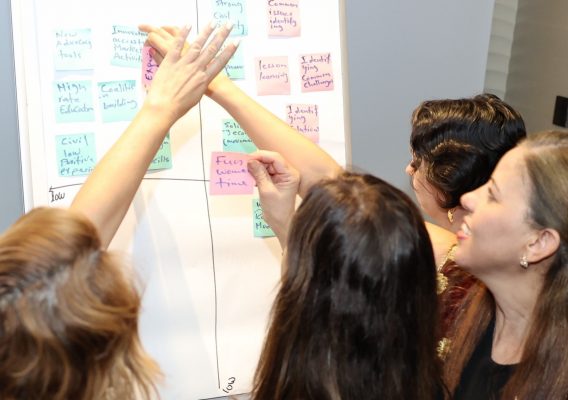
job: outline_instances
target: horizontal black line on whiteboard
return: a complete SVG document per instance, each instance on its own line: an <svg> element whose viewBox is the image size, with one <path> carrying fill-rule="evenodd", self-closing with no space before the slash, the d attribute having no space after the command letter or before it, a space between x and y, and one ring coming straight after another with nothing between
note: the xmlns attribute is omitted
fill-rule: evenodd
<svg viewBox="0 0 568 400"><path fill-rule="evenodd" d="M182 181L201 182L209 182L209 180L200 179L182 178L143 178L143 180L156 180L177 181ZM71 184L54 187L50 186L49 191L51 191L64 188L83 185L85 183L77 183L75 184Z"/></svg>

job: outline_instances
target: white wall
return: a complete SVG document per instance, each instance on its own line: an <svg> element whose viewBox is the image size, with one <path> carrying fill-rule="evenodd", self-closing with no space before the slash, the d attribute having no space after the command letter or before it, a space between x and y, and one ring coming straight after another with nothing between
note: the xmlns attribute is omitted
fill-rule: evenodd
<svg viewBox="0 0 568 400"><path fill-rule="evenodd" d="M410 117L413 109L424 99L461 97L474 95L483 91L494 0L432 0L376 1L346 0L346 15L349 85L353 164L375 174L404 189L409 190L409 182L403 170L409 159Z"/></svg>

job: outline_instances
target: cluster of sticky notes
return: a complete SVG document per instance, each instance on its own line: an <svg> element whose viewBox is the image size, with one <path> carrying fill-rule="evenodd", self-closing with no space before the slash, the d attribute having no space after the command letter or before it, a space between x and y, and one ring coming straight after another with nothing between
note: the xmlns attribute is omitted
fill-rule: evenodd
<svg viewBox="0 0 568 400"><path fill-rule="evenodd" d="M269 36L286 36L290 37L299 36L301 31L299 11L299 0L294 0L278 1L268 0L268 32Z"/></svg>
<svg viewBox="0 0 568 400"><path fill-rule="evenodd" d="M54 61L56 70L86 70L93 69L94 65L94 60L93 45L91 35L91 29L85 28L83 29L60 29L55 31L55 48Z"/></svg>
<svg viewBox="0 0 568 400"><path fill-rule="evenodd" d="M249 158L248 154L228 152L213 152L211 156L210 181L210 195L217 195L246 194L252 194L254 187L254 180L248 171L247 166L247 162Z"/></svg>
<svg viewBox="0 0 568 400"><path fill-rule="evenodd" d="M137 28L125 26L113 25L111 34L112 44L112 51L111 64L117 66L138 68L141 64L142 60L142 49L146 40L147 34L138 30Z"/></svg>
<svg viewBox="0 0 568 400"><path fill-rule="evenodd" d="M257 91L257 95L286 95L290 94L290 81L289 74L288 57L284 56L271 56L255 58ZM314 54L301 55L299 59L300 68L301 86L302 92L307 92L328 91L334 89L334 82L332 65L330 53L318 53Z"/></svg>
<svg viewBox="0 0 568 400"><path fill-rule="evenodd" d="M263 211L260 202L258 198L252 198L253 218L253 227L254 237L272 237L276 235L271 228L266 222L263 217Z"/></svg>
<svg viewBox="0 0 568 400"><path fill-rule="evenodd" d="M58 174L63 177L84 176L88 175L93 169L96 163L96 153L95 142L93 133L82 133L84 134L60 135L56 136L56 154Z"/></svg>
<svg viewBox="0 0 568 400"><path fill-rule="evenodd" d="M231 36L246 36L248 33L248 23L246 15L246 0L212 0L213 6L212 10L214 19L219 26L229 22L233 23L233 28L231 32Z"/></svg>
<svg viewBox="0 0 568 400"><path fill-rule="evenodd" d="M255 152L257 148L245 132L235 120L230 118L222 119L223 150L226 152L233 152L250 153Z"/></svg>
<svg viewBox="0 0 568 400"><path fill-rule="evenodd" d="M94 111L92 91L92 82L87 80L77 81L54 82L53 86L54 92L53 94L56 120L58 123L77 122L85 122L94 121L95 118Z"/></svg>
<svg viewBox="0 0 568 400"><path fill-rule="evenodd" d="M319 143L319 112L318 105L312 104L291 104L286 106L287 122L289 125L301 133L315 143Z"/></svg>
<svg viewBox="0 0 568 400"><path fill-rule="evenodd" d="M165 138L153 159L148 169L154 171L152 170L172 169L172 158L170 138L169 132Z"/></svg>

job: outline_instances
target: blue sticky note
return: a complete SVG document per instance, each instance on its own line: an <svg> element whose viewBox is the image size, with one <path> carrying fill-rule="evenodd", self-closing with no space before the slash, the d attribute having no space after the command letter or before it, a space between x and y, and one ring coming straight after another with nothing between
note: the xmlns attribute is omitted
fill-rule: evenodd
<svg viewBox="0 0 568 400"><path fill-rule="evenodd" d="M259 199L257 198L252 198L253 216L253 227L254 237L274 237L275 233L273 231L263 218L263 214Z"/></svg>
<svg viewBox="0 0 568 400"><path fill-rule="evenodd" d="M92 81L61 81L52 83L54 91L53 96L56 120L57 123L78 122L89 122L95 120L92 90Z"/></svg>
<svg viewBox="0 0 568 400"><path fill-rule="evenodd" d="M111 34L112 44L112 51L111 64L116 66L137 68L141 68L142 58L142 49L147 37L147 33L140 32L137 28L117 25L113 25Z"/></svg>
<svg viewBox="0 0 568 400"><path fill-rule="evenodd" d="M232 80L240 80L245 79L244 59L243 54L242 46L243 45L239 46L234 54L227 64L224 69L227 76Z"/></svg>
<svg viewBox="0 0 568 400"><path fill-rule="evenodd" d="M99 92L99 101L103 123L104 122L129 121L133 119L138 110L138 96L136 82L135 80L124 80L120 81L98 82Z"/></svg>
<svg viewBox="0 0 568 400"><path fill-rule="evenodd" d="M61 135L56 135L56 147L57 167L59 176L67 177L78 176L86 176L92 171L96 164L96 153L95 142L93 133L82 133L84 134Z"/></svg>
<svg viewBox="0 0 568 400"><path fill-rule="evenodd" d="M213 0L213 17L218 24L223 25L230 20L233 24L233 28L230 35L233 36L246 36L248 33L248 24L246 14L246 0Z"/></svg>
<svg viewBox="0 0 568 400"><path fill-rule="evenodd" d="M55 50L54 57L55 69L63 71L70 70L89 70L94 68L94 57L91 30L90 28L83 29L55 30Z"/></svg>
<svg viewBox="0 0 568 400"><path fill-rule="evenodd" d="M223 119L222 123L223 143L223 151L233 152L250 153L257 151L257 148L245 132L235 120L230 118L228 119Z"/></svg>
<svg viewBox="0 0 568 400"><path fill-rule="evenodd" d="M148 169L153 170L172 169L172 158L170 142L170 137L169 132L165 138L155 156L150 165Z"/></svg>

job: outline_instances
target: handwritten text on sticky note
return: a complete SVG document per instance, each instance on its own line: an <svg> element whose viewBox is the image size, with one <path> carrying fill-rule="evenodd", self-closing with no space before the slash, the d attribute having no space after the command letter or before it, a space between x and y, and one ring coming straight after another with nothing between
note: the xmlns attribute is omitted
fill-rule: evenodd
<svg viewBox="0 0 568 400"><path fill-rule="evenodd" d="M95 166L96 162L96 152L93 132L84 134L62 135L55 136L56 144L57 167L59 176L69 177L76 176L84 176L89 174Z"/></svg>
<svg viewBox="0 0 568 400"><path fill-rule="evenodd" d="M77 122L87 122L94 121L95 117L94 113L92 89L92 81L60 81L53 83L54 93L54 101L56 120L57 123Z"/></svg>
<svg viewBox="0 0 568 400"><path fill-rule="evenodd" d="M241 44L227 64L224 69L227 76L232 80L241 80L245 78L245 73L243 51L243 45Z"/></svg>
<svg viewBox="0 0 568 400"><path fill-rule="evenodd" d="M315 143L319 143L319 113L318 106L314 104L291 104L286 106L287 121L289 125L303 134Z"/></svg>
<svg viewBox="0 0 568 400"><path fill-rule="evenodd" d="M233 27L230 36L244 36L248 34L248 26L246 8L246 0L213 0L213 17L218 25L222 25L229 21L233 23Z"/></svg>
<svg viewBox="0 0 568 400"><path fill-rule="evenodd" d="M101 82L98 84L99 88L99 100L103 122L129 121L133 119L137 112L138 108L138 104L136 86L136 81L132 80L119 81Z"/></svg>
<svg viewBox="0 0 568 400"><path fill-rule="evenodd" d="M253 227L254 237L273 237L276 235L273 231L263 218L263 213L260 202L258 198L252 198L253 216Z"/></svg>
<svg viewBox="0 0 568 400"><path fill-rule="evenodd" d="M111 34L112 42L112 53L111 64L117 66L139 68L142 61L142 56L141 51L147 36L145 32L140 32L137 28L115 25L113 25Z"/></svg>
<svg viewBox="0 0 568 400"><path fill-rule="evenodd" d="M93 69L94 65L94 61L93 47L91 35L91 29L81 29L55 30L55 48L54 61L56 70L86 70Z"/></svg>
<svg viewBox="0 0 568 400"><path fill-rule="evenodd" d="M269 36L286 36L291 37L300 35L300 31L299 0L290 0L282 1L268 0L268 32Z"/></svg>
<svg viewBox="0 0 568 400"><path fill-rule="evenodd" d="M233 152L250 153L254 152L258 149L240 126L234 119L224 119L222 122L223 144L223 150L227 152Z"/></svg>
<svg viewBox="0 0 568 400"><path fill-rule="evenodd" d="M210 185L210 195L248 194L253 194L254 180L247 170L247 165L248 155L240 153L218 152L213 152L211 156Z"/></svg>
<svg viewBox="0 0 568 400"><path fill-rule="evenodd" d="M300 56L300 73L302 85L302 92L329 91L334 89L334 83L332 66L330 53L321 53L319 54L309 54Z"/></svg>
<svg viewBox="0 0 568 400"><path fill-rule="evenodd" d="M153 80L158 68L158 64L152 56L150 52L151 46L144 46L142 50L142 58L141 79L142 85L145 90L148 91Z"/></svg>
<svg viewBox="0 0 568 400"><path fill-rule="evenodd" d="M170 141L170 137L169 132L165 138L152 161L148 169L153 170L172 169L172 158Z"/></svg>
<svg viewBox="0 0 568 400"><path fill-rule="evenodd" d="M257 95L285 95L290 94L290 85L288 67L288 57L284 56L280 56L276 57L265 57L255 59L256 70L257 90Z"/></svg>

